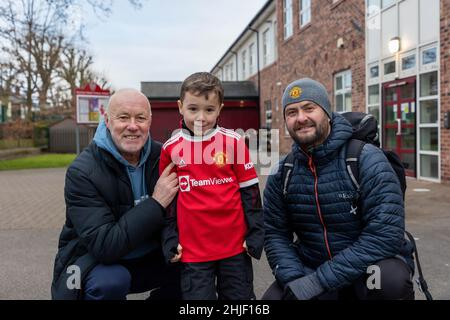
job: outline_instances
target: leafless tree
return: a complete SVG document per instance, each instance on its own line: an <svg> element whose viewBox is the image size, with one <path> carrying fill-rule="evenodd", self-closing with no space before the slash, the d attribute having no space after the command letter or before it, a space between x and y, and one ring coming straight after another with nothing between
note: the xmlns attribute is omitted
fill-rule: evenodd
<svg viewBox="0 0 450 320"><path fill-rule="evenodd" d="M90 68L93 62L91 56L83 50L78 49L75 45L79 40L84 41L83 30L85 26L82 22L68 27L67 22L75 9L84 10L85 2L99 16L108 17L112 10L114 0L0 0L0 47L1 51L0 58L6 57L10 71L5 74L2 67L0 84L4 91L10 90L13 83L20 86L21 92L26 96L27 113L30 118L33 104L33 100L37 100L41 108L45 108L50 95L55 95L51 91L52 86L61 86L57 91L65 91L59 81L67 81L71 91L90 77L96 76ZM136 8L140 8L144 0L129 0L130 4Z"/></svg>

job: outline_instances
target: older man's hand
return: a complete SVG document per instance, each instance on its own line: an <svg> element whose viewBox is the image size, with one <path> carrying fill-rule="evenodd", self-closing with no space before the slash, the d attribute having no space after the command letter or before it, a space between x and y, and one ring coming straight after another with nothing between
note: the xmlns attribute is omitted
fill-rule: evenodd
<svg viewBox="0 0 450 320"><path fill-rule="evenodd" d="M174 198L178 190L178 178L176 172L170 173L175 164L171 163L172 164L168 165L162 173L155 186L154 191L152 195L152 198L159 202L164 208L167 208Z"/></svg>

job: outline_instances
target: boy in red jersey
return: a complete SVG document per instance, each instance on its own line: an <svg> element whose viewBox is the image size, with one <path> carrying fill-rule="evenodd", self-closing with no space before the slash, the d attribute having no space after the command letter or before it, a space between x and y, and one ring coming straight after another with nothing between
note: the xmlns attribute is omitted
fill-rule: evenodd
<svg viewBox="0 0 450 320"><path fill-rule="evenodd" d="M264 229L258 178L245 143L245 139L233 131L222 128L217 125L217 120L223 105L223 88L219 79L210 73L202 72L189 76L182 84L180 98L178 102L180 113L183 117L182 130L170 138L162 148L160 162L160 173L173 161L179 180L179 193L167 214L166 224L163 234L163 246L167 261L174 263L181 260L182 264L181 286L183 299L192 300L213 300L217 299L236 300L247 300L254 299L252 262L250 256L259 259L262 253L264 237Z"/></svg>

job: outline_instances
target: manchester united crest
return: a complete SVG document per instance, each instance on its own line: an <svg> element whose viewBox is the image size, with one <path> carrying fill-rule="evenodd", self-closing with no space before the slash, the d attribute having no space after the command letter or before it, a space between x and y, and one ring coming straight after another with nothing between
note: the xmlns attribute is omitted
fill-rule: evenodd
<svg viewBox="0 0 450 320"><path fill-rule="evenodd" d="M291 98L296 99L300 97L302 93L302 89L300 87L296 86L294 87L290 90L289 95Z"/></svg>
<svg viewBox="0 0 450 320"><path fill-rule="evenodd" d="M223 152L217 152L214 156L213 158L215 163L218 167L222 167L226 165L227 163L227 157L225 153Z"/></svg>

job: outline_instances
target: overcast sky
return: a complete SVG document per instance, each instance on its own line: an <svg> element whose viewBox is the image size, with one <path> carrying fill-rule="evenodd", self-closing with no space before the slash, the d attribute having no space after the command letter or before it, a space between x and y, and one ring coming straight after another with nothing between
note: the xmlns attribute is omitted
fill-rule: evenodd
<svg viewBox="0 0 450 320"><path fill-rule="evenodd" d="M142 9L138 10L132 8L126 0L117 0L113 8L113 14L104 21L96 21L95 17L88 17L88 28L89 50L94 56L95 63L94 68L106 75L115 89L126 87L140 89L140 81L181 81L193 72L202 71L210 71L237 37L266 2L266 0L176 0L169 1L157 0L146 0Z"/></svg>

